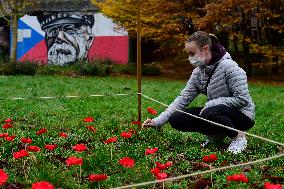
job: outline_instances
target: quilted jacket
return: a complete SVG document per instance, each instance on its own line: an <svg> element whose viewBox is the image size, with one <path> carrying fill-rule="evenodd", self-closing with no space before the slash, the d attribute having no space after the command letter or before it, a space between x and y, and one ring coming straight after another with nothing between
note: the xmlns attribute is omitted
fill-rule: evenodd
<svg viewBox="0 0 284 189"><path fill-rule="evenodd" d="M246 72L241 68L238 65L235 61L233 61L229 53L227 51L224 56L218 61L213 64L201 67L198 67L194 69L189 80L187 82L186 86L170 105L169 105L165 111L155 118L153 119L155 126L161 126L167 123L169 118L177 109L184 110L187 105L191 103L200 93L208 96L204 107L207 108L213 106L222 104L239 110L247 116L252 120L256 119L255 118L255 105L249 93ZM206 84L210 74L213 70L216 64L219 64L216 68L206 90Z"/></svg>

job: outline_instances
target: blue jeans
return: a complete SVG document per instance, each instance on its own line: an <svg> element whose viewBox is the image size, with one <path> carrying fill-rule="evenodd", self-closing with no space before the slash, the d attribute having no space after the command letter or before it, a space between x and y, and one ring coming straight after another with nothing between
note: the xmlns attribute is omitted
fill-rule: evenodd
<svg viewBox="0 0 284 189"><path fill-rule="evenodd" d="M243 131L247 131L254 126L254 121L238 110L225 105L219 105L206 108L200 116L199 114L203 107L196 107L186 108L184 111L189 113L227 126ZM180 131L187 132L198 132L206 135L217 136L227 136L231 138L235 137L238 133L235 131L230 130L197 118L191 116L181 112L176 111L170 116L169 121L170 125L174 128Z"/></svg>

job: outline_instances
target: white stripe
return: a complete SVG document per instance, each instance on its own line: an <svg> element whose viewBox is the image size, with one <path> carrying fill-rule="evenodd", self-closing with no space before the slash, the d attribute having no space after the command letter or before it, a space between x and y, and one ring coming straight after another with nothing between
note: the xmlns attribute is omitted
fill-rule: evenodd
<svg viewBox="0 0 284 189"><path fill-rule="evenodd" d="M38 98L45 99L52 99L57 97L50 97L46 96L48 97L40 97Z"/></svg>
<svg viewBox="0 0 284 189"><path fill-rule="evenodd" d="M36 16L32 16L25 15L19 19L24 22L27 25L33 29L37 32L44 37L45 36L45 32L43 32L39 23Z"/></svg>
<svg viewBox="0 0 284 189"><path fill-rule="evenodd" d="M97 95L99 94L95 95L96 94L92 95L89 96L93 97L97 97L108 96L106 95Z"/></svg>
<svg viewBox="0 0 284 189"><path fill-rule="evenodd" d="M13 97L12 100L23 100L27 98L16 97Z"/></svg>
<svg viewBox="0 0 284 189"><path fill-rule="evenodd" d="M66 96L66 98L77 98L81 96L79 96Z"/></svg>

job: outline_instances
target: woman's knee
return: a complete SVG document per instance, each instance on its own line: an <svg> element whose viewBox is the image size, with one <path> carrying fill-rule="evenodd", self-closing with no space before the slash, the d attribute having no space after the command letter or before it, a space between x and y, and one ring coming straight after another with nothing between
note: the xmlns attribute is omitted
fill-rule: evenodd
<svg viewBox="0 0 284 189"><path fill-rule="evenodd" d="M228 106L220 104L221 105L212 106L204 109L201 114L200 116L204 118L210 118L222 115L227 111Z"/></svg>

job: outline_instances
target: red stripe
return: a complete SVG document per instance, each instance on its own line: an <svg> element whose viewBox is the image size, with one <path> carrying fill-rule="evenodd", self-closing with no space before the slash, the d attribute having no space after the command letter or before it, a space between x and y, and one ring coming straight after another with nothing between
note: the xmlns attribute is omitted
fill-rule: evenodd
<svg viewBox="0 0 284 189"><path fill-rule="evenodd" d="M129 46L128 45L129 41L128 40L128 36L95 36L94 42L93 43L90 49L88 54L88 58L89 60L98 59L108 59L112 61L113 62L120 64L127 64L128 62L128 50Z"/></svg>

